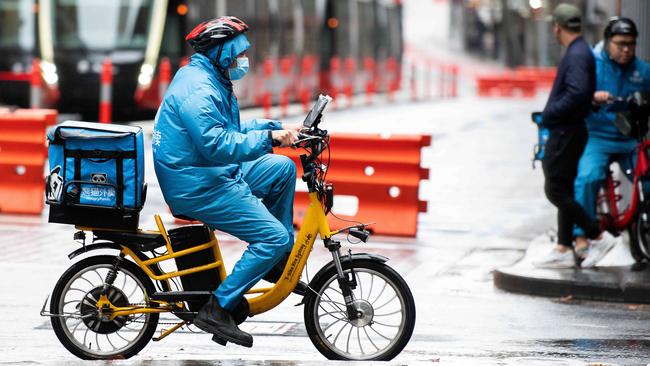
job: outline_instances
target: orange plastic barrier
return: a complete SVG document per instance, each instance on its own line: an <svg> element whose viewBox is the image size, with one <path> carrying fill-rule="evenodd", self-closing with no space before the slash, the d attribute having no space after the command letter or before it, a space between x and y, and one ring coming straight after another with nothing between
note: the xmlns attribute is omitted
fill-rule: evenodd
<svg viewBox="0 0 650 366"><path fill-rule="evenodd" d="M556 67L530 67L522 66L516 68L514 72L517 76L521 77L535 80L538 87L543 88L550 88L554 81L556 74Z"/></svg>
<svg viewBox="0 0 650 366"><path fill-rule="evenodd" d="M479 96L502 96L511 97L515 96L534 97L540 88L550 88L554 81L556 74L556 69L551 67L547 68L541 67L518 67L513 70L496 74L478 76L476 80L478 93Z"/></svg>
<svg viewBox="0 0 650 366"><path fill-rule="evenodd" d="M383 235L415 237L417 233L418 213L427 211L427 202L419 200L418 192L420 181L429 177L429 170L421 167L421 148L431 145L431 136L396 135L386 138L377 135L345 134L333 134L330 142L331 148L330 167L326 180L334 185L335 203L333 211L339 218L367 223L376 222L370 229L376 234ZM297 192L294 207L294 224L300 224L307 209L308 199L306 192ZM299 162L300 150L276 149L276 153L288 156L295 162L299 170L298 177L302 176L301 166ZM355 224L339 220L329 214L328 218L331 228L341 228ZM344 213L340 211L339 203L347 201L348 205L342 208L354 209ZM358 205L353 204L358 199Z"/></svg>
<svg viewBox="0 0 650 366"><path fill-rule="evenodd" d="M44 163L47 156L46 135L46 127L56 124L57 111L44 109L29 109L27 110L18 110L12 113L0 113L0 177L0 213L29 214L40 214L43 208L44 180Z"/></svg>
<svg viewBox="0 0 650 366"><path fill-rule="evenodd" d="M535 97L537 90L537 84L533 78L518 76L516 74L506 73L505 74L485 76L481 76L477 77L477 83L478 95L488 97L494 96L505 97L513 97L517 96L526 97Z"/></svg>

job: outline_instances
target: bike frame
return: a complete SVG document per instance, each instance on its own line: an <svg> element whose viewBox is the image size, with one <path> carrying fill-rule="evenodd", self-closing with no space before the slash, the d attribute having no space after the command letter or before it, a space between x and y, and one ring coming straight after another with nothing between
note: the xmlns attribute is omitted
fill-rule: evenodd
<svg viewBox="0 0 650 366"><path fill-rule="evenodd" d="M245 295L259 295L248 298L250 316L262 313L274 308L284 300L294 289L299 281L305 265L313 247L317 233L324 240L328 239L339 231L331 232L323 209L316 192L309 192L310 203L301 227L281 277L273 287L263 288L255 288L248 291ZM212 231L210 235L210 241L178 252L174 252L166 230L159 216L155 215L156 221L159 231L154 233L159 233L165 238L167 253L147 260L142 260L128 247L122 245L121 254L129 257L154 281L165 281L175 277L179 277L211 269L217 268L222 283L227 275L217 238ZM214 251L215 262L183 270L156 275L150 267L164 261L180 257L210 248ZM151 301L160 305L159 307L141 306L116 307L109 302L105 295L101 295L97 305L100 308L110 308L110 319L136 314L171 312L174 305L164 301ZM84 230L92 231L92 228L78 228Z"/></svg>
<svg viewBox="0 0 650 366"><path fill-rule="evenodd" d="M647 174L650 167L650 161L648 157L648 152L650 149L650 140L644 140L639 143L637 147L637 155L636 164L634 169L633 188L630 205L623 210L623 212L619 212L617 203L620 198L615 192L616 185L612 178L606 180L607 199L611 210L612 222L613 227L618 230L625 230L635 217L637 213L638 207L640 202L644 202L643 189L643 181L640 179Z"/></svg>

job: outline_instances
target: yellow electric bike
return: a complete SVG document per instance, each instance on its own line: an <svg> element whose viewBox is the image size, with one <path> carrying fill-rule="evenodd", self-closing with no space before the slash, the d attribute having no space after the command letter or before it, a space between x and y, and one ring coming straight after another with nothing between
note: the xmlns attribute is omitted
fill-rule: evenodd
<svg viewBox="0 0 650 366"><path fill-rule="evenodd" d="M159 341L180 328L191 324L199 309L227 275L217 238L206 225L188 225L167 231L160 217L155 215L157 230L117 230L78 226L75 236L84 246L69 254L70 259L99 249L117 250L117 254L88 256L72 265L59 279L51 295L49 312L44 304L40 315L49 316L55 333L65 348L82 359L115 359L132 357L144 348L150 340ZM293 292L303 296L304 320L308 335L319 352L329 359L346 360L390 360L399 354L409 341L415 324L415 303L408 285L398 273L386 264L387 258L376 254L350 253L342 254L340 242L334 236L345 233L365 242L370 236L363 223L331 232L326 217L333 205L333 187L324 180L328 162L320 159L329 148L329 134L317 127L329 99L321 98L305 120L301 138L295 146L306 151L301 157L304 180L308 187L310 204L294 246L283 268L270 280L276 282L272 287L252 289L232 313L239 324L249 317L273 309ZM333 259L306 284L299 280L318 234ZM156 336L160 313L173 314L178 320L164 329ZM93 233L87 245L86 232ZM215 342L225 345L219 338L212 338Z"/></svg>

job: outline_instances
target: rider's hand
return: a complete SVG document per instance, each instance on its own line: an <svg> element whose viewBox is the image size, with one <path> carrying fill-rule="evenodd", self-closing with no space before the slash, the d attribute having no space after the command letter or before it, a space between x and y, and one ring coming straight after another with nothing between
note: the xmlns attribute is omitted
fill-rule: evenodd
<svg viewBox="0 0 650 366"><path fill-rule="evenodd" d="M298 140L298 133L293 130L273 130L272 133L272 139L279 142L281 147L289 147Z"/></svg>
<svg viewBox="0 0 650 366"><path fill-rule="evenodd" d="M609 92L605 91L596 91L594 94L594 95L593 99L596 104L602 104L606 103L611 96L611 94Z"/></svg>
<svg viewBox="0 0 650 366"><path fill-rule="evenodd" d="M303 124L301 123L282 123L282 129L284 130L288 130L293 131L297 133L303 128Z"/></svg>

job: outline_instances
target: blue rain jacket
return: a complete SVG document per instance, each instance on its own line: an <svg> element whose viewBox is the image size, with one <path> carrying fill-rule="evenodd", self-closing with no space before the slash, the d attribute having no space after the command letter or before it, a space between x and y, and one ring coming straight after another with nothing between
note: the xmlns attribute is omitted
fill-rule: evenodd
<svg viewBox="0 0 650 366"><path fill-rule="evenodd" d="M640 91L650 91L650 66L646 63L638 58L626 65L622 66L611 60L605 50L601 48L594 50L596 61L596 91L608 91L612 96L619 97L629 97L633 92ZM603 105L597 111L590 114L586 120L590 138L594 137L598 138L619 140L628 142L631 138L625 136L618 131L614 123L616 117L616 113L611 111L611 106Z"/></svg>
<svg viewBox="0 0 650 366"><path fill-rule="evenodd" d="M193 200L207 198L216 199L219 193L219 185L241 178L241 163L254 160L273 151L270 130L281 129L281 122L264 119L256 119L240 122L238 104L232 88L232 82L222 74L238 55L251 47L243 34L225 42L218 65L220 70L216 69L209 58L201 54L194 54L187 66L180 69L170 85L156 116L153 140L154 166L165 200L174 214L189 214L195 209ZM214 57L216 50L207 53Z"/></svg>
<svg viewBox="0 0 650 366"><path fill-rule="evenodd" d="M217 47L207 52L207 56L200 54L193 55L189 65L179 70L166 93L156 117L153 140L154 166L164 197L172 212L198 219L212 228L227 232L250 244L229 275L213 293L223 308L231 310L241 301L244 293L256 283L291 250L293 242L293 205L296 177L296 167L290 159L284 156L269 154L272 150L271 130L282 129L279 121L260 119L240 122L238 105L230 80L224 75L235 58L251 46L243 34L224 43L221 55Z"/></svg>

